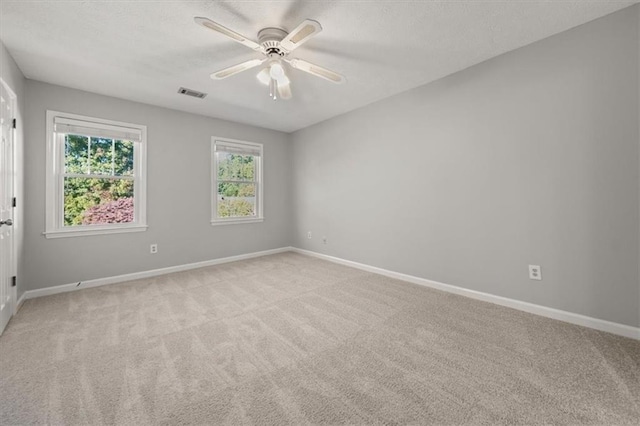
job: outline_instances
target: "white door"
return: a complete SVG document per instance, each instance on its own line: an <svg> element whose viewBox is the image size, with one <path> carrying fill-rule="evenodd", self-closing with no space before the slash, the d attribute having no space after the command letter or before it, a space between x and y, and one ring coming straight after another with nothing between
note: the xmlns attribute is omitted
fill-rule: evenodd
<svg viewBox="0 0 640 426"><path fill-rule="evenodd" d="M15 97L6 86L4 82L0 79L0 121L1 129L0 152L0 333L2 333L13 313L13 298L12 279L14 275L13 250L13 182L13 126Z"/></svg>

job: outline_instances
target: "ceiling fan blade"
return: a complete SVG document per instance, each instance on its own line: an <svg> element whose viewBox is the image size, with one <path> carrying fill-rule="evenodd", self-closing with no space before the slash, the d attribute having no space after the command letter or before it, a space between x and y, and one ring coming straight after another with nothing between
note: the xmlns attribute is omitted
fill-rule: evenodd
<svg viewBox="0 0 640 426"><path fill-rule="evenodd" d="M296 59L286 60L292 67L302 71L306 72L334 83L340 84L346 82L346 78L338 73L300 59Z"/></svg>
<svg viewBox="0 0 640 426"><path fill-rule="evenodd" d="M322 28L319 22L308 19L304 21L293 30L280 42L280 46L290 52L292 51L322 31Z"/></svg>
<svg viewBox="0 0 640 426"><path fill-rule="evenodd" d="M211 74L210 77L217 80L226 78L232 76L241 72L255 67L261 64L267 60L266 58L264 59L253 59L218 71Z"/></svg>
<svg viewBox="0 0 640 426"><path fill-rule="evenodd" d="M227 28L222 25L203 17L195 17L194 20L196 23L204 27L220 33L228 37L237 42L257 51L263 51L262 46L257 43L253 41L248 39L240 34Z"/></svg>
<svg viewBox="0 0 640 426"><path fill-rule="evenodd" d="M292 98L291 85L289 84L284 85L278 84L277 88L278 92L279 95L281 99L287 100Z"/></svg>

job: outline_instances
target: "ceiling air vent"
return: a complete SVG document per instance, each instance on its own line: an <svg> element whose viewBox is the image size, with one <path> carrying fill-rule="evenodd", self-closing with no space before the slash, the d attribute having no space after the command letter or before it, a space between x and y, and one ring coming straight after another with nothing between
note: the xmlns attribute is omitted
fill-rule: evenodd
<svg viewBox="0 0 640 426"><path fill-rule="evenodd" d="M201 99L205 98L207 95L206 93L200 92L182 87L180 87L178 91L178 93L189 96L194 97Z"/></svg>

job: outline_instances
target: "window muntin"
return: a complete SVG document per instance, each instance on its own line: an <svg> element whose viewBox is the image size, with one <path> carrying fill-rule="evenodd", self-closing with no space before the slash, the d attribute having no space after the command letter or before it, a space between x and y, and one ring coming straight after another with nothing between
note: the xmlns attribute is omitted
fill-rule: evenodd
<svg viewBox="0 0 640 426"><path fill-rule="evenodd" d="M47 122L49 138L47 170L47 236L71 236L101 233L138 231L146 229L145 144L147 127L63 113L47 111Z"/></svg>
<svg viewBox="0 0 640 426"><path fill-rule="evenodd" d="M212 223L216 224L223 223L236 223L262 221L262 144L213 138L212 146L213 158L213 184Z"/></svg>

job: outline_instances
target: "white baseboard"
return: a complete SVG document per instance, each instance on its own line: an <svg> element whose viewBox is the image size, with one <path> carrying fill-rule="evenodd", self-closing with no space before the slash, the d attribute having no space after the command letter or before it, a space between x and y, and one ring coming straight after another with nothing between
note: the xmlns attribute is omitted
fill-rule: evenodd
<svg viewBox="0 0 640 426"><path fill-rule="evenodd" d="M315 252L292 247L284 247L275 249L187 264L97 279L82 281L80 286L74 283L34 290L28 290L18 299L17 310L28 299L88 288L124 282L226 263L290 251L315 257L374 273L432 288L480 300L550 318L630 338L640 340L640 328L599 319L557 309L481 292L388 270Z"/></svg>
<svg viewBox="0 0 640 426"><path fill-rule="evenodd" d="M376 267L327 255L307 250L296 248L291 249L295 252L300 253L374 273L432 288L515 309L542 316L614 334L634 339L640 340L640 328L608 321L531 303L494 295L438 282Z"/></svg>
<svg viewBox="0 0 640 426"><path fill-rule="evenodd" d="M23 305L27 298L27 293L26 290L18 300L16 304L15 310L13 314L13 315L17 314L17 313Z"/></svg>
<svg viewBox="0 0 640 426"><path fill-rule="evenodd" d="M24 300L66 292L107 285L157 276L172 273L184 271L237 261L290 251L291 247L280 248L221 258L205 261L157 269L138 272L103 278L89 280L74 283L26 291L19 300L18 307Z"/></svg>

